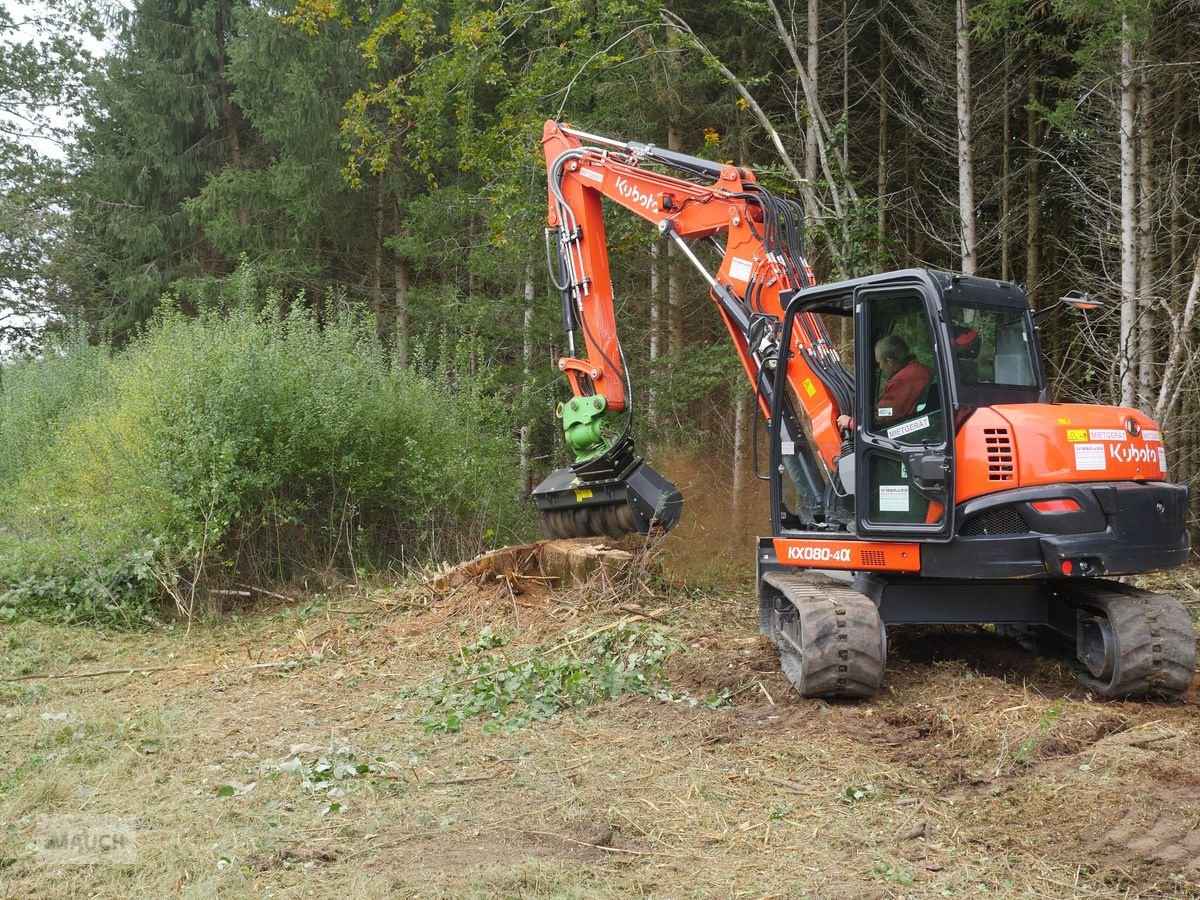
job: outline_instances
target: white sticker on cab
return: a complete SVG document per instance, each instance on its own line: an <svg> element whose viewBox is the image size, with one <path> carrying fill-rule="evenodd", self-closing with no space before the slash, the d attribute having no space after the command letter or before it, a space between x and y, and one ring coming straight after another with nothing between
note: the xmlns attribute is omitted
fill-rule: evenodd
<svg viewBox="0 0 1200 900"><path fill-rule="evenodd" d="M930 422L929 416L922 416L916 419L888 428L886 433L888 438L895 439L913 432L921 430L929 426Z"/></svg>
<svg viewBox="0 0 1200 900"><path fill-rule="evenodd" d="M1124 441L1127 437L1127 433L1121 429L1089 429L1089 439L1092 441Z"/></svg>
<svg viewBox="0 0 1200 900"><path fill-rule="evenodd" d="M1075 455L1075 468L1080 471L1099 470L1106 470L1105 448L1103 444L1090 444L1073 444Z"/></svg>
<svg viewBox="0 0 1200 900"><path fill-rule="evenodd" d="M909 489L907 485L879 485L879 512L909 512Z"/></svg>

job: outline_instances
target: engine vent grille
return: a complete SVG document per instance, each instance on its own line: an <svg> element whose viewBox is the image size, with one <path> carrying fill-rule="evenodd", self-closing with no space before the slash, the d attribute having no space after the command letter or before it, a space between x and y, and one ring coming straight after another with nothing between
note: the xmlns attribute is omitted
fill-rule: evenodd
<svg viewBox="0 0 1200 900"><path fill-rule="evenodd" d="M982 513L967 520L960 529L962 536L1001 535L1023 534L1031 532L1029 526L1016 508L1012 507L1000 507Z"/></svg>
<svg viewBox="0 0 1200 900"><path fill-rule="evenodd" d="M988 464L988 480L993 481L1012 481L1015 477L1015 466L1011 438L1007 428L986 428L984 431Z"/></svg>
<svg viewBox="0 0 1200 900"><path fill-rule="evenodd" d="M886 566L886 555L883 551L877 550L860 550L860 564L864 566L882 567Z"/></svg>

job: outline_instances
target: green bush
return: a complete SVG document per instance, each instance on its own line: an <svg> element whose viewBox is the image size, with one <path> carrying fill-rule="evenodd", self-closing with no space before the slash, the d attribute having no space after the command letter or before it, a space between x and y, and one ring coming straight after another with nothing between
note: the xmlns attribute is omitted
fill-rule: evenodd
<svg viewBox="0 0 1200 900"><path fill-rule="evenodd" d="M510 431L503 404L489 399L476 378L448 380L444 371L394 368L375 338L372 324L329 312L322 324L304 310L282 317L241 309L189 318L166 307L140 337L117 356L77 345L17 367L0 382L0 473L0 610L49 609L72 618L123 617L157 597L170 597L186 611L203 604L207 588L234 580L283 580L312 570L376 568L413 555L456 556L480 549L487 538L505 538L517 523Z"/></svg>
<svg viewBox="0 0 1200 900"><path fill-rule="evenodd" d="M59 430L67 419L94 399L107 395L111 388L107 348L90 346L79 334L69 334L61 345L49 347L43 358L36 360L23 360L0 369L0 490L16 481L32 463L44 457Z"/></svg>

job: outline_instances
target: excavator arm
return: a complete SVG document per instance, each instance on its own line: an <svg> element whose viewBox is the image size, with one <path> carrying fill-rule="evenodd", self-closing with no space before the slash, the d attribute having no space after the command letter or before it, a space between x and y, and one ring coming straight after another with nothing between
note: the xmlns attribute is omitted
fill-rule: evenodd
<svg viewBox="0 0 1200 900"><path fill-rule="evenodd" d="M769 418L774 393L786 378L800 403L807 428L789 405L785 430L798 450L795 477L807 487L815 517L821 518L821 466L828 472L843 449L844 436L835 423L840 412L852 410L853 385L817 313L802 313L795 328L791 359L781 379L773 369L784 310L795 293L814 284L811 269L802 257L803 213L795 202L773 196L748 170L635 142L614 141L549 120L544 127L543 144L548 176L547 250L555 286L560 291L568 353L557 363L568 379L574 397L557 409L575 464L555 472L533 492L548 535L559 537L669 529L677 521L682 500L676 489L633 454L631 385L620 341L602 210L604 197L647 220L674 243L706 281L764 415ZM714 242L722 254L720 265L710 273L689 241Z"/></svg>

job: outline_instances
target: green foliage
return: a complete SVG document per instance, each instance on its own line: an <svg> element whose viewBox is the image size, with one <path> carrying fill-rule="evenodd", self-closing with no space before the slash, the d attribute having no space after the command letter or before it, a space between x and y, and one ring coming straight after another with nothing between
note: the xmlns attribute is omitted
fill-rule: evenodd
<svg viewBox="0 0 1200 900"><path fill-rule="evenodd" d="M0 451L0 492L16 481L27 468L44 458L59 431L79 410L108 393L111 388L111 375L107 349L89 345L82 335L76 332L67 334L62 342L49 346L41 358L20 360L0 371Z"/></svg>
<svg viewBox="0 0 1200 900"><path fill-rule="evenodd" d="M240 306L223 315L211 310L191 320L167 305L126 351L108 360L104 351L78 347L19 367L0 393L0 472L0 601L10 612L56 610L66 618L121 617L162 593L189 611L208 584L242 575L279 579L333 566L353 571L417 553L458 555L480 549L480 534L508 538L516 521L511 488L512 449L504 407L488 398L480 379L446 367L422 372L394 368L374 337L373 324L328 309L323 327L310 312L258 313ZM70 402L68 388L98 368L105 374Z"/></svg>
<svg viewBox="0 0 1200 900"><path fill-rule="evenodd" d="M210 0L181 4L164 0L139 0L114 14L111 51L86 80L91 96L72 154L74 195L69 238L57 253L57 269L93 321L121 340L152 315L162 293L181 279L232 271L235 258L221 257L180 207L226 165L237 163L250 148L249 129L232 102L227 59L234 12L245 0Z"/></svg>
<svg viewBox="0 0 1200 900"><path fill-rule="evenodd" d="M450 658L449 672L408 694L426 701L420 712L420 721L429 733L445 734L460 731L468 719L485 719L484 731L511 733L535 721L553 719L566 710L586 707L630 691L656 696L665 686L661 665L673 647L671 641L660 629L623 624L587 638L567 634L575 654L562 652L566 645L513 661L504 654L506 638L485 628L478 639ZM560 651L549 659L543 654Z"/></svg>
<svg viewBox="0 0 1200 900"><path fill-rule="evenodd" d="M1039 721L1034 731L1020 744L1015 758L1017 763L1028 763L1032 758L1041 739L1048 733L1056 719L1063 713L1065 698L1059 698L1048 708Z"/></svg>
<svg viewBox="0 0 1200 900"><path fill-rule="evenodd" d="M36 332L37 319L47 314L58 287L49 276L45 265L48 251L60 238L67 216L65 211L68 180L62 163L43 152L48 143L64 140L69 132L64 115L77 112L86 101L80 81L91 60L78 36L84 34L99 37L98 14L89 0L49 0L38 4L8 4L0 10L0 351L7 345L29 346Z"/></svg>
<svg viewBox="0 0 1200 900"><path fill-rule="evenodd" d="M360 761L352 749L345 746L333 746L321 755L307 759L301 756L296 756L273 767L275 772L298 776L304 791L309 794L330 794L340 796L338 786L345 782L380 772L382 759L366 762Z"/></svg>
<svg viewBox="0 0 1200 900"><path fill-rule="evenodd" d="M647 377L635 382L635 389L655 388L656 417L663 427L662 439L674 446L689 446L711 437L710 425L728 404L726 398L745 388L745 376L738 357L726 340L690 347L687 355L677 359L670 356L660 357L648 371ZM716 406L697 415L697 408Z"/></svg>

